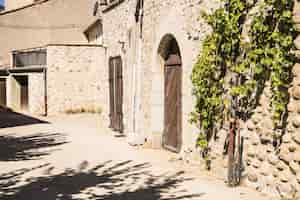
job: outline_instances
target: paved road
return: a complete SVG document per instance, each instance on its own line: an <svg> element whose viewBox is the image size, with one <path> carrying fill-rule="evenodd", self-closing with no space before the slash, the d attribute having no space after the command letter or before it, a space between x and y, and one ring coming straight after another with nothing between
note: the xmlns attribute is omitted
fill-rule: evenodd
<svg viewBox="0 0 300 200"><path fill-rule="evenodd" d="M183 165L168 162L171 155L166 151L136 148L128 145L124 138L113 137L111 132L103 127L98 117L94 115L75 115L43 119L39 121L34 120L30 123L31 117L23 125L21 118L15 125L11 123L5 128L0 129L0 200L69 200L73 199L82 200L89 199L102 200L178 200L182 199L217 200L263 200L268 199L253 190L241 187L237 188L227 188L223 182L209 179L187 170ZM0 115L0 123L6 118ZM19 117L28 117L20 115Z"/></svg>

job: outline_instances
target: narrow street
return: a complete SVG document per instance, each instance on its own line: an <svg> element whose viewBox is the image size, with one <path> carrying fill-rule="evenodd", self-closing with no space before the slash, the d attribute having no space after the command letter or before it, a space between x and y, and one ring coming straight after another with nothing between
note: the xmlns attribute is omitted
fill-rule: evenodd
<svg viewBox="0 0 300 200"><path fill-rule="evenodd" d="M56 199L63 200L79 199L134 200L151 200L166 199L170 200L187 199L212 200L263 200L268 199L257 192L245 187L231 188L227 187L224 183L204 176L198 171L188 169L185 165L168 161L175 155L165 151L133 147L128 145L125 138L119 137L114 137L112 132L105 128L98 116L87 114L73 115L45 118L38 120L28 116L11 113L7 115L0 115L1 128L0 133L0 200L52 200Z"/></svg>

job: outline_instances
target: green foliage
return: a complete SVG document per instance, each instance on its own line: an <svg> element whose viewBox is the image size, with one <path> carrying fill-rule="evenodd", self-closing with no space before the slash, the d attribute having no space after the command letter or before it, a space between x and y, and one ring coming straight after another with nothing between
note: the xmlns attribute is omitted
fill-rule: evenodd
<svg viewBox="0 0 300 200"><path fill-rule="evenodd" d="M292 49L294 37L296 32L293 25L292 16L294 1L290 0L266 0L260 11L259 15L255 17L251 29L251 49L261 48L264 54L255 54L260 58L254 63L256 66L262 66L264 72L270 74L271 88L272 92L271 105L273 112L274 129L275 128L282 126L284 114L286 113L286 108L289 101L288 87L291 81L291 69L294 64L294 60L290 50ZM260 73L256 75L256 79L260 79L261 74ZM266 79L266 76L261 78Z"/></svg>
<svg viewBox="0 0 300 200"><path fill-rule="evenodd" d="M200 134L197 141L197 145L202 149L204 149L208 147L208 142L204 135L202 134Z"/></svg>
<svg viewBox="0 0 300 200"><path fill-rule="evenodd" d="M251 41L243 42L243 30L248 12L254 5L249 4L246 0L223 0L225 5L210 15L204 15L204 17L212 29L212 33L204 40L202 51L193 69L191 78L193 85L193 94L196 98L195 110L191 115L191 121L199 126L201 131L197 144L202 148L207 148L209 136L214 128L224 119L224 107L226 107L226 103L224 99L225 83L225 76L229 75L233 77L236 82L230 86L228 96L237 100L238 104L235 108L241 118L246 119L242 116L248 116L258 103L258 97L265 87L265 82L270 80L272 93L271 102L271 106L273 113L274 129L282 124L288 101L289 101L288 89L291 78L291 69L294 64L293 56L290 51L293 47L293 42L295 34L295 30L293 26L292 15L294 0L265 0L261 6L259 12L253 18L248 35Z"/></svg>
<svg viewBox="0 0 300 200"><path fill-rule="evenodd" d="M203 48L198 60L193 69L192 75L191 77L193 85L193 94L196 98L196 105L194 113L193 111L191 121L198 124L202 132L199 137L198 143L200 147L203 146L203 138L209 138L214 126L221 122L223 118L224 102L223 103L224 85L224 78L226 74L226 70L233 68L236 61L237 55L239 55L239 46L241 38L241 32L242 30L240 21L244 17L244 13L247 8L246 2L239 0L227 0L224 7L216 10L212 15L204 15L204 17L213 30L211 35L207 37L203 44ZM238 70L243 71L243 66L240 66L235 69Z"/></svg>

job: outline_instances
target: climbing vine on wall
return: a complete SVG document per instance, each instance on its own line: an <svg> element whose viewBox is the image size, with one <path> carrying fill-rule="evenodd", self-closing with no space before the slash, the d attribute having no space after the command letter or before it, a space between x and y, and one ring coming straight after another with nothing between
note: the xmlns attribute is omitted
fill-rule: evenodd
<svg viewBox="0 0 300 200"><path fill-rule="evenodd" d="M191 121L199 126L200 132L198 140L198 145L203 148L207 148L209 139L214 130L221 124L225 117L224 115L226 108L234 110L235 116L245 121L251 114L258 103L259 96L263 90L266 82L270 80L272 93L270 106L272 111L274 125L274 129L282 126L289 99L288 90L291 79L291 69L294 64L294 60L291 51L295 34L292 18L294 0L271 0L257 1L235 0L223 0L223 6L209 15L204 15L204 17L212 29L212 33L208 35L203 44L202 50L194 67L191 78L193 85L193 94L196 98L195 108L191 115ZM236 99L237 105L232 105L232 101L224 100L225 94L228 99ZM231 81L225 81L227 76ZM256 10L253 14L250 12Z"/></svg>

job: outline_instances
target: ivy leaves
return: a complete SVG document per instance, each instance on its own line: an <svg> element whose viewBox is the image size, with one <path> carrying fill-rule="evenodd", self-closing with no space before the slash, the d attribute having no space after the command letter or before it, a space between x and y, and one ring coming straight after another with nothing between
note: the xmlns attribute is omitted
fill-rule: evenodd
<svg viewBox="0 0 300 200"><path fill-rule="evenodd" d="M243 0L223 0L225 5L210 15L203 15L207 22L213 29L212 34L207 37L203 44L202 52L194 66L191 78L193 85L193 94L196 98L196 102L195 109L191 116L191 121L199 126L200 132L198 141L198 145L204 148L208 145L207 141L214 127L220 123L224 117L224 107L228 106L223 98L227 86L224 80L229 73L239 77L238 83L230 86L228 95L232 98L238 99L239 104L236 108L242 113L246 114L255 108L257 104L257 97L263 90L265 86L265 82L270 80L272 93L270 106L273 114L274 128L278 127L282 124L287 105L289 100L288 89L291 79L291 70L294 63L293 55L289 52L293 47L293 42L295 35L295 30L293 26L292 15L294 0L265 0L261 5L260 10L253 18L249 32L250 41L246 44L242 44L242 32L245 25L246 16L255 3L249 4L249 1Z"/></svg>
<svg viewBox="0 0 300 200"><path fill-rule="evenodd" d="M196 107L195 112L192 113L192 122L197 123L201 121L201 126L200 128L204 131L206 131L213 127L213 123L219 120L221 112L221 104L222 102L221 97L223 90L223 83L221 75L218 73L220 70L219 66L217 65L219 58L216 54L217 48L217 44L220 38L216 35L213 34L204 41L203 50L202 54L199 58L197 63L195 64L192 75L193 91L193 95L197 97L196 100Z"/></svg>
<svg viewBox="0 0 300 200"><path fill-rule="evenodd" d="M291 70L294 64L293 56L290 52L293 47L293 42L295 34L295 30L293 25L292 16L293 4L295 3L291 0L266 0L264 5L273 9L265 15L262 11L255 19L256 23L252 25L252 38L256 41L264 40L265 52L267 59L263 59L259 60L259 63L264 64L268 69L270 74L271 88L272 92L271 103L270 105L273 111L273 116L274 128L281 127L283 121L283 117L286 112L286 108L289 101L288 89L291 79ZM264 31L256 31L262 29L257 25L263 26Z"/></svg>
<svg viewBox="0 0 300 200"><path fill-rule="evenodd" d="M198 59L197 63L194 66L191 78L193 85L193 94L196 98L196 103L195 110L192 114L191 121L197 124L201 130L198 141L198 145L203 148L207 143L202 140L208 140L214 127L221 122L223 118L224 102L223 103L224 87L224 76L225 78L227 68L232 68L236 58L239 53L239 45L241 38L241 30L240 22L246 9L246 2L239 0L227 0L224 7L216 10L212 15L203 15L207 22L213 28L213 33L207 37L203 44L202 52Z"/></svg>

